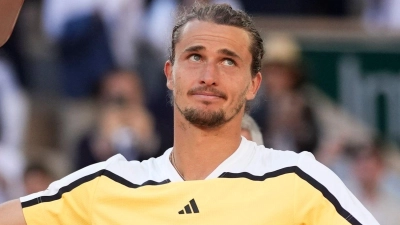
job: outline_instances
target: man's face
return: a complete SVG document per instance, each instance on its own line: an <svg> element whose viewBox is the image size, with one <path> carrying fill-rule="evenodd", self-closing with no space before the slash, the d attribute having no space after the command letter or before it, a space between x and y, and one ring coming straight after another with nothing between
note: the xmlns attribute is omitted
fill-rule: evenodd
<svg viewBox="0 0 400 225"><path fill-rule="evenodd" d="M259 72L253 79L251 75L251 67L252 57L249 48L251 42L250 37L245 30L233 26L219 25L214 23L195 20L188 23L183 27L179 40L176 44L174 65L168 60L164 69L167 79L167 86L173 92L174 106L184 117L187 120L194 125L205 128L211 128L219 126L229 121L241 112L243 113L246 100L250 100L255 97L261 81L261 75Z"/></svg>

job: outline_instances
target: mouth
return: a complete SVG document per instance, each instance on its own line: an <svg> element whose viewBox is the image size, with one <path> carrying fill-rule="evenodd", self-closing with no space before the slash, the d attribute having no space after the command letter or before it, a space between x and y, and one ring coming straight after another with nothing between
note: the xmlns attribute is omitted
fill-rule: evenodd
<svg viewBox="0 0 400 225"><path fill-rule="evenodd" d="M196 88L189 90L188 95L195 96L193 97L201 98L205 100L222 99L226 100L227 98L226 94L214 88L204 87L199 87L201 88Z"/></svg>

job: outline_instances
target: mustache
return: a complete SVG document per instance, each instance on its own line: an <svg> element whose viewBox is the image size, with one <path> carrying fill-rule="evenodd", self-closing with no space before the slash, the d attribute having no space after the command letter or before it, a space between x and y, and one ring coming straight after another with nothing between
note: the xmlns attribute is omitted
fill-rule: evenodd
<svg viewBox="0 0 400 225"><path fill-rule="evenodd" d="M189 90L188 93L189 95L193 95L202 94L205 92L210 93L218 97L222 98L226 100L227 99L227 95L223 92L213 87L200 86L202 87L197 87Z"/></svg>

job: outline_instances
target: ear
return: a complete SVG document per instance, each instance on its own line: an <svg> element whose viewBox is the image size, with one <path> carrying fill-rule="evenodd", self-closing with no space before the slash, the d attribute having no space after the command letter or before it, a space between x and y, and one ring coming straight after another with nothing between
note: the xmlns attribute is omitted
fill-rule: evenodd
<svg viewBox="0 0 400 225"><path fill-rule="evenodd" d="M173 90L174 87L173 78L172 72L173 66L170 60L169 60L167 61L166 62L164 68L164 73L166 77L167 81L166 86L167 86L169 90Z"/></svg>
<svg viewBox="0 0 400 225"><path fill-rule="evenodd" d="M261 85L262 79L262 77L261 72L258 72L255 76L255 77L251 79L251 82L249 87L248 90L246 97L247 100L251 100L254 99Z"/></svg>

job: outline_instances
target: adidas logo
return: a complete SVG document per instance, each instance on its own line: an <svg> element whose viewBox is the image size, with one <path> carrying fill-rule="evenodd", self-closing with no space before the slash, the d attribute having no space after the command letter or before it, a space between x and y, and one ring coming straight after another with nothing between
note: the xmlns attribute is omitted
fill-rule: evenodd
<svg viewBox="0 0 400 225"><path fill-rule="evenodd" d="M199 210L196 203L194 199L193 199L191 200L190 200L189 204L187 204L184 208L184 209L179 211L178 214L186 214L199 213Z"/></svg>

